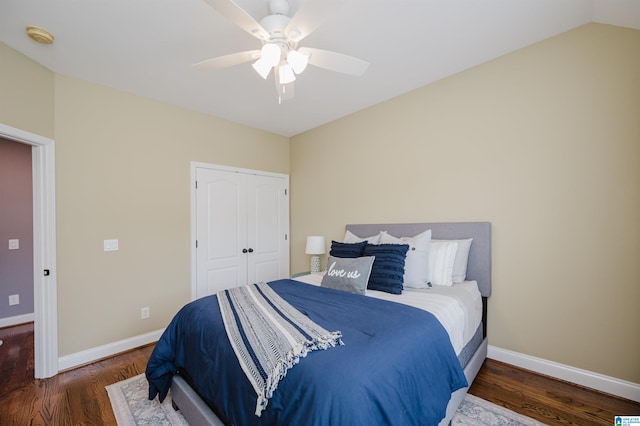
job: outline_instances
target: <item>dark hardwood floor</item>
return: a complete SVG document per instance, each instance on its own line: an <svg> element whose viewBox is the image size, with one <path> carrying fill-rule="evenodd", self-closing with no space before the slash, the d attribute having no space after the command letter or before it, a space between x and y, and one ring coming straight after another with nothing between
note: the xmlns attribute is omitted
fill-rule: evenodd
<svg viewBox="0 0 640 426"><path fill-rule="evenodd" d="M153 344L59 374L52 378L40 380L33 379L34 371L33 324L25 324L0 330L0 339L5 342L0 347L0 425L116 425L105 386L144 372ZM614 425L614 415L640 415L640 404L608 395L543 376L492 360L487 360L470 390L472 394L538 420L549 425Z"/></svg>
<svg viewBox="0 0 640 426"><path fill-rule="evenodd" d="M614 417L618 415L640 415L640 403L616 397L516 367L495 360L487 359L473 383L469 392L479 397L537 420L548 425L614 425Z"/></svg>
<svg viewBox="0 0 640 426"><path fill-rule="evenodd" d="M17 425L116 425L115 420L105 386L144 372L148 360L154 346L147 346L62 373L48 379L34 380L34 344L33 323L0 329L0 339L4 341L0 349L0 426Z"/></svg>

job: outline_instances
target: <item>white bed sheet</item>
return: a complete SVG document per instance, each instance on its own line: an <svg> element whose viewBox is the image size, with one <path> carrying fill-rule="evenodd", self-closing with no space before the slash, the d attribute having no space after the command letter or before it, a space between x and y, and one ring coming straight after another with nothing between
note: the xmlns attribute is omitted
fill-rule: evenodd
<svg viewBox="0 0 640 426"><path fill-rule="evenodd" d="M408 288L404 289L402 294L398 295L372 290L367 290L367 296L404 304L428 311L434 315L441 323L449 335L452 345L458 356L463 348L473 336L482 319L482 300L476 281L466 281L452 286L436 286L426 289L416 289ZM314 285L320 286L324 273L313 273L294 278L295 280Z"/></svg>

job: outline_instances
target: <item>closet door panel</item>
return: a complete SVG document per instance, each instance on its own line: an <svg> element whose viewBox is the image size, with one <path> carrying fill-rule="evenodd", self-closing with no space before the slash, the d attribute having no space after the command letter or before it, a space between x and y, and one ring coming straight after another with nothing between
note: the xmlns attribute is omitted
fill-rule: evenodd
<svg viewBox="0 0 640 426"><path fill-rule="evenodd" d="M248 270L249 282L271 281L288 277L288 221L282 221L283 212L288 210L288 199L286 195L286 182L282 178L267 176L256 176L249 182L248 216L249 220L248 227L249 246L254 250L248 258ZM286 256L286 263L282 260Z"/></svg>
<svg viewBox="0 0 640 426"><path fill-rule="evenodd" d="M247 195L246 175L208 169L198 169L197 212L197 267L198 279L197 298L225 289L245 284L247 280L247 255L242 251L246 249L247 233L247 209L246 205Z"/></svg>

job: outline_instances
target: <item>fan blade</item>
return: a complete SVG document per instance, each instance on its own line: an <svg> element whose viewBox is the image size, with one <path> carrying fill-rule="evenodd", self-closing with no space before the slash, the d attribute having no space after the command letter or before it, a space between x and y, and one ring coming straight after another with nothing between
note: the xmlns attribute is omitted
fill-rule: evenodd
<svg viewBox="0 0 640 426"><path fill-rule="evenodd" d="M298 42L315 30L330 16L336 14L343 5L345 1L337 0L309 0L305 2L301 2L301 5L296 13L291 19L284 32L293 42Z"/></svg>
<svg viewBox="0 0 640 426"><path fill-rule="evenodd" d="M250 51L245 51L227 55L206 60L192 65L195 68L202 71L224 68L233 66L254 60L259 58L261 51L259 50L252 50Z"/></svg>
<svg viewBox="0 0 640 426"><path fill-rule="evenodd" d="M362 76L367 69L370 63L357 58L331 51L313 48L304 47L298 49L299 52L304 54L309 55L309 64L332 71L333 71L356 76Z"/></svg>
<svg viewBox="0 0 640 426"><path fill-rule="evenodd" d="M253 36L262 40L267 40L269 36L267 32L254 18L241 8L232 0L203 0L212 7L219 13Z"/></svg>

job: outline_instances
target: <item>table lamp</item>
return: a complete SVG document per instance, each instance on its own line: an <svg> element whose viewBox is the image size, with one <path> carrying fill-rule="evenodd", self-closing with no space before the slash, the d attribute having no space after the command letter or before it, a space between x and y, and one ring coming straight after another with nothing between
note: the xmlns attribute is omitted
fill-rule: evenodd
<svg viewBox="0 0 640 426"><path fill-rule="evenodd" d="M311 260L310 273L316 273L320 272L320 254L324 254L326 252L325 245L325 240L324 236L308 236L307 238L305 254L311 254Z"/></svg>

